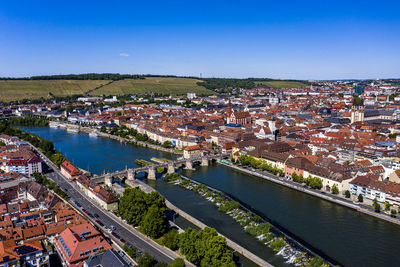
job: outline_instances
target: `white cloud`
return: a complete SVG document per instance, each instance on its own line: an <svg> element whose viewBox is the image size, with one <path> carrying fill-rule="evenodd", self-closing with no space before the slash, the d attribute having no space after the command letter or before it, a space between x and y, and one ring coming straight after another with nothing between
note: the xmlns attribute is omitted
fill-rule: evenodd
<svg viewBox="0 0 400 267"><path fill-rule="evenodd" d="M129 54L125 53L120 53L120 56L123 57L129 57Z"/></svg>

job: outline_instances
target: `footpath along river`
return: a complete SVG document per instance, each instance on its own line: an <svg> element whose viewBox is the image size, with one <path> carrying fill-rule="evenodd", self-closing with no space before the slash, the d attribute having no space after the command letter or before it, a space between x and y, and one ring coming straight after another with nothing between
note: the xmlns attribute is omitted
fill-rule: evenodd
<svg viewBox="0 0 400 267"><path fill-rule="evenodd" d="M213 164L208 167L199 167L194 171L183 171L184 175L229 194L254 210L260 215L273 221L274 225L279 225L296 236L299 241L317 249L324 255L333 259L344 266L400 266L400 255L397 251L400 241L400 227L390 223L320 199L273 183L259 178L247 175L217 164ZM129 145L124 145L114 140L92 137L82 133L75 134L67 132L63 129L56 129L45 127L20 127L53 142L55 147L65 155L80 168L89 169L91 173L99 174L105 171L112 171L135 166L135 159L143 159L148 160L152 157L174 158L177 156L155 150ZM175 205L205 223L215 228L220 232L267 261L276 266L287 266L284 259L245 233L235 221L227 215L220 213L214 205L195 193L171 184L166 183L159 179L155 182L150 180L149 184L154 187ZM243 265L250 265L246 260Z"/></svg>

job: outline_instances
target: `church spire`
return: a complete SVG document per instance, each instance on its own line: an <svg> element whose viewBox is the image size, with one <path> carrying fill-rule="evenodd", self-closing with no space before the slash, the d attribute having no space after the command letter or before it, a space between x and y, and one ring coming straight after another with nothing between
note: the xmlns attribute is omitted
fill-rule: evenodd
<svg viewBox="0 0 400 267"><path fill-rule="evenodd" d="M228 104L227 115L229 116L233 113L231 101L229 96Z"/></svg>

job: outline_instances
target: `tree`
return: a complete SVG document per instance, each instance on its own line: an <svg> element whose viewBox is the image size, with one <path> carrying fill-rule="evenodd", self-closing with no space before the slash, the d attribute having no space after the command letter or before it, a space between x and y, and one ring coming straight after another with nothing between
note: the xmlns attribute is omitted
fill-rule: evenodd
<svg viewBox="0 0 400 267"><path fill-rule="evenodd" d="M169 265L169 267L185 267L185 263L183 259L181 258L175 258L172 264Z"/></svg>
<svg viewBox="0 0 400 267"><path fill-rule="evenodd" d="M363 195L361 194L358 195L358 200L359 202L363 202Z"/></svg>
<svg viewBox="0 0 400 267"><path fill-rule="evenodd" d="M157 262L154 266L155 267L168 267L168 264L166 262L161 261Z"/></svg>
<svg viewBox="0 0 400 267"><path fill-rule="evenodd" d="M160 209L157 205L153 204L148 210L141 224L141 226L145 234L153 238L157 238L161 236L165 233L167 228L166 223L165 209Z"/></svg>
<svg viewBox="0 0 400 267"><path fill-rule="evenodd" d="M396 217L397 211L393 209L391 211L391 215L392 217Z"/></svg>
<svg viewBox="0 0 400 267"><path fill-rule="evenodd" d="M339 192L339 190L336 184L335 183L332 187L332 190L331 190L333 194L338 194Z"/></svg>
<svg viewBox="0 0 400 267"><path fill-rule="evenodd" d="M374 205L376 205L378 202L377 198L375 197L373 200Z"/></svg>
<svg viewBox="0 0 400 267"><path fill-rule="evenodd" d="M310 262L306 264L306 267L317 267L324 266L324 262L323 262L322 258L318 257L314 257Z"/></svg>
<svg viewBox="0 0 400 267"><path fill-rule="evenodd" d="M148 208L146 201L146 194L138 188L126 188L123 195L118 206L119 211L123 218L126 219L129 224L139 225L146 213Z"/></svg>
<svg viewBox="0 0 400 267"><path fill-rule="evenodd" d="M381 211L381 207L379 203L377 203L374 205L375 211L375 212L379 213Z"/></svg>
<svg viewBox="0 0 400 267"><path fill-rule="evenodd" d="M348 190L345 191L345 196L346 198L350 198L350 191Z"/></svg>
<svg viewBox="0 0 400 267"><path fill-rule="evenodd" d="M178 231L174 229L168 232L168 233L164 235L162 242L163 245L171 249L172 250L176 250L179 248L178 245L179 240L178 239Z"/></svg>
<svg viewBox="0 0 400 267"><path fill-rule="evenodd" d="M153 267L155 265L155 261L154 257L149 254L146 251L145 253L141 255L138 261L138 263L140 267Z"/></svg>
<svg viewBox="0 0 400 267"><path fill-rule="evenodd" d="M199 239L197 231L191 228L187 228L183 233L179 234L179 242L180 252L187 257L185 258L194 264L198 265L200 261L198 254L197 256L196 241Z"/></svg>
<svg viewBox="0 0 400 267"><path fill-rule="evenodd" d="M128 243L125 243L123 247L123 249L132 259L136 259L137 252L137 248Z"/></svg>
<svg viewBox="0 0 400 267"><path fill-rule="evenodd" d="M166 141L162 144L162 147L167 148L171 148L172 146L172 142L168 140Z"/></svg>
<svg viewBox="0 0 400 267"><path fill-rule="evenodd" d="M389 203L385 203L384 206L386 211L389 211L391 206Z"/></svg>

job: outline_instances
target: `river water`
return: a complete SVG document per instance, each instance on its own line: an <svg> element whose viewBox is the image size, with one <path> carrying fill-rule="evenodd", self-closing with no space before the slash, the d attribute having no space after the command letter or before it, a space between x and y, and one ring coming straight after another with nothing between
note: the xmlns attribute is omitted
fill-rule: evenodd
<svg viewBox="0 0 400 267"><path fill-rule="evenodd" d="M332 203L320 199L273 183L259 178L250 176L219 165L215 164L208 167L200 167L195 171L182 171L186 176L227 193L253 209L262 216L270 219L275 225L279 225L309 247L314 248L324 255L332 259L343 266L400 266L400 255L397 251L400 244L400 227L395 225ZM129 145L124 145L109 139L92 137L82 133L77 134L69 133L62 129L56 129L44 127L20 127L54 142L56 149L60 151L79 167L96 174L106 171L120 170L126 167L136 167L135 159L143 159L148 160L152 157L174 158L177 156L155 150ZM195 193L171 184L165 183L161 180L148 182L175 205L207 224L215 228L220 232L274 265L279 266L287 265L282 257L276 255L269 249L245 233L235 221L225 214L221 214L214 205ZM247 261L243 261L244 265L250 265Z"/></svg>

